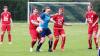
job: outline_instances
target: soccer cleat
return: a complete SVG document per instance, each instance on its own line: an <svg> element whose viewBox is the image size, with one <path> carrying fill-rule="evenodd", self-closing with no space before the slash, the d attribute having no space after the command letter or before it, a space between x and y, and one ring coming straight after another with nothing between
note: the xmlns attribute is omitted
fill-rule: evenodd
<svg viewBox="0 0 100 56"><path fill-rule="evenodd" d="M40 51L43 51L41 48Z"/></svg>
<svg viewBox="0 0 100 56"><path fill-rule="evenodd" d="M36 50L36 52L40 52L40 50Z"/></svg>
<svg viewBox="0 0 100 56"><path fill-rule="evenodd" d="M53 49L53 53L54 52L57 50Z"/></svg>
<svg viewBox="0 0 100 56"><path fill-rule="evenodd" d="M36 52L40 52L40 50L38 49L36 49Z"/></svg>
<svg viewBox="0 0 100 56"><path fill-rule="evenodd" d="M96 47L96 50L98 50L98 47Z"/></svg>
<svg viewBox="0 0 100 56"><path fill-rule="evenodd" d="M61 51L64 52L64 50L65 49L61 48Z"/></svg>
<svg viewBox="0 0 100 56"><path fill-rule="evenodd" d="M87 49L91 49L93 48L89 48Z"/></svg>
<svg viewBox="0 0 100 56"><path fill-rule="evenodd" d="M7 43L10 45L13 43L11 42Z"/></svg>
<svg viewBox="0 0 100 56"><path fill-rule="evenodd" d="M49 49L48 52L53 52L53 50L51 49Z"/></svg>
<svg viewBox="0 0 100 56"><path fill-rule="evenodd" d="M4 42L0 42L0 45L4 44L2 43Z"/></svg>
<svg viewBox="0 0 100 56"><path fill-rule="evenodd" d="M30 48L30 52L34 51L33 50L33 48Z"/></svg>

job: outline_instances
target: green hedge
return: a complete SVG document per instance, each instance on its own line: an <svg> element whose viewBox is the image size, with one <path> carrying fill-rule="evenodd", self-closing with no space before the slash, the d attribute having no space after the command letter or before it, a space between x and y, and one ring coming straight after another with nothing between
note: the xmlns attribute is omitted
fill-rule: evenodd
<svg viewBox="0 0 100 56"><path fill-rule="evenodd" d="M27 17L27 0L0 0L0 6L1 10L0 8L0 14L3 10L3 8L6 4L7 5L9 10L12 14L13 21L26 21Z"/></svg>

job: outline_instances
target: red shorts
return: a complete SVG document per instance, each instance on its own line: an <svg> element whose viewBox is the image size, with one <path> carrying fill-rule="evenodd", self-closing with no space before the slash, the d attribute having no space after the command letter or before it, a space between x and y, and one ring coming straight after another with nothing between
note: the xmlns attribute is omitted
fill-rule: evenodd
<svg viewBox="0 0 100 56"><path fill-rule="evenodd" d="M1 26L2 31L7 31L5 30L10 31L11 29L11 25L9 24L2 24L2 28Z"/></svg>
<svg viewBox="0 0 100 56"><path fill-rule="evenodd" d="M97 25L94 27L89 26L88 29L88 34L93 34L93 32L96 32L97 34L98 30L98 25Z"/></svg>
<svg viewBox="0 0 100 56"><path fill-rule="evenodd" d="M32 40L36 39L40 39L38 38L40 37L38 31L37 33L36 29L30 29L30 34L32 38Z"/></svg>
<svg viewBox="0 0 100 56"><path fill-rule="evenodd" d="M64 29L62 28L57 28L59 29L55 28L54 29L54 36L58 36L64 34L65 34Z"/></svg>

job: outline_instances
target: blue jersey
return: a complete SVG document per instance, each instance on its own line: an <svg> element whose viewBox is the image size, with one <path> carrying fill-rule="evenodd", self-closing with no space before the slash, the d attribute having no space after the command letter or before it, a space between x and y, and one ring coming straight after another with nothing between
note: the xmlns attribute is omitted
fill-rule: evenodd
<svg viewBox="0 0 100 56"><path fill-rule="evenodd" d="M40 16L40 17L43 21L43 23L40 23L39 27L44 28L48 28L48 24L50 20L50 15L45 13L42 13Z"/></svg>

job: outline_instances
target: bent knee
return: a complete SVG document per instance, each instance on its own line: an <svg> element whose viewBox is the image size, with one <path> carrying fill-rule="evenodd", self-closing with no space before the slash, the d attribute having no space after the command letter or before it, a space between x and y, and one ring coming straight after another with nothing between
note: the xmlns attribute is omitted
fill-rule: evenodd
<svg viewBox="0 0 100 56"><path fill-rule="evenodd" d="M66 37L66 35L64 34L60 35L63 37Z"/></svg>

